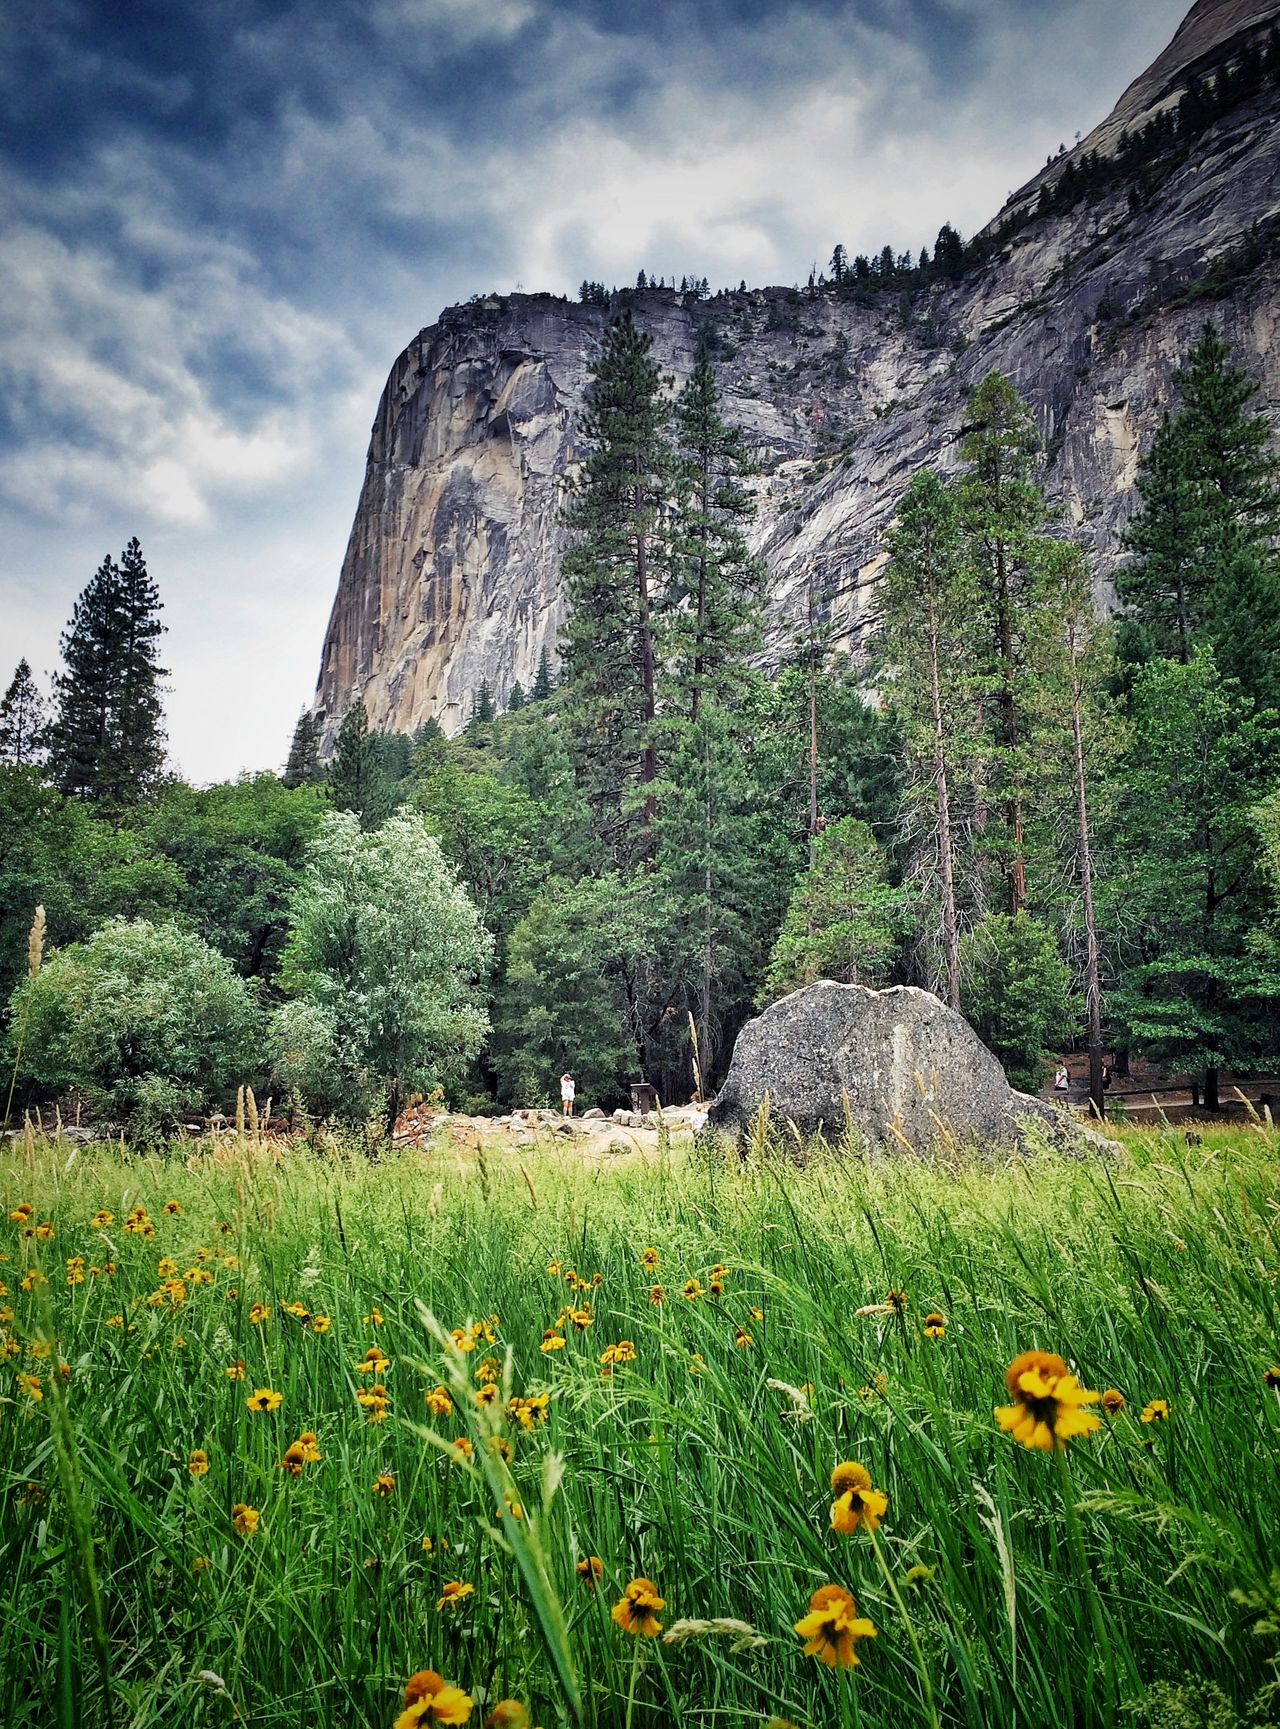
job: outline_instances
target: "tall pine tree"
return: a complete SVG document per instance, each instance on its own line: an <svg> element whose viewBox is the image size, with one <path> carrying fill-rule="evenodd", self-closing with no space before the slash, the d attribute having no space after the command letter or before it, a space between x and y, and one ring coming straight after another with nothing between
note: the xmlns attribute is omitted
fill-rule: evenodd
<svg viewBox="0 0 1280 1729"><path fill-rule="evenodd" d="M127 546L120 565L107 556L77 601L61 643L64 670L55 676L56 713L49 730L49 764L57 786L66 794L115 809L134 801L153 784L163 763L164 747L159 681L165 674L156 661L156 643L164 628L159 621L160 600L135 538Z"/></svg>
<svg viewBox="0 0 1280 1729"><path fill-rule="evenodd" d="M0 704L0 762L19 768L32 765L41 759L44 747L45 709L44 701L36 685L28 662L24 657L19 662L12 680Z"/></svg>
<svg viewBox="0 0 1280 1729"><path fill-rule="evenodd" d="M667 433L668 414L650 337L637 329L628 313L610 325L593 368L581 425L589 450L565 517L574 541L562 564L569 605L562 646L564 712L581 779L608 842L622 859L652 851L659 763L657 730L659 657L655 621L656 602L665 587L669 568L668 505L672 483L672 462Z"/></svg>
<svg viewBox="0 0 1280 1729"><path fill-rule="evenodd" d="M1008 379L996 373L986 376L969 403L960 450L967 467L959 483L958 495L973 583L972 640L986 691L988 789L990 807L981 812L986 850L1003 882L1007 911L1015 916L1028 905L1029 787L1033 764L1033 721L1038 685L1036 657L1043 634L1053 541L1042 533L1050 514L1033 474L1041 442L1030 412Z"/></svg>
<svg viewBox="0 0 1280 1729"><path fill-rule="evenodd" d="M540 655L537 670L531 692L530 701L539 702L548 699L552 694L555 687L550 665L548 652L544 645Z"/></svg>
<svg viewBox="0 0 1280 1729"><path fill-rule="evenodd" d="M926 930L930 982L939 981L949 1007L961 1008L959 946L962 895L961 842L977 747L974 724L980 688L977 660L963 626L975 602L973 574L964 557L964 543L955 495L934 472L925 470L915 475L898 509L898 524L890 539L890 561L879 591L880 651L886 662L885 693L901 724L910 764L907 817L914 831L914 865L925 881L924 905L937 911L936 931Z"/></svg>
<svg viewBox="0 0 1280 1729"><path fill-rule="evenodd" d="M303 709L296 724L282 778L283 784L290 788L316 783L321 777L319 757L320 726L316 715L310 709Z"/></svg>
<svg viewBox="0 0 1280 1729"><path fill-rule="evenodd" d="M356 700L349 708L339 728L330 777L330 793L336 808L354 813L365 830L377 828L390 813L392 801L380 754L377 735L371 731L363 700Z"/></svg>
<svg viewBox="0 0 1280 1729"><path fill-rule="evenodd" d="M159 618L161 604L157 586L149 574L138 539L133 536L121 555L120 574L124 630L120 674L118 717L117 795L122 803L153 786L163 766L166 743L160 694L160 680L167 675L157 659L158 642L165 629Z"/></svg>
<svg viewBox="0 0 1280 1729"><path fill-rule="evenodd" d="M754 514L754 498L742 483L753 467L741 432L726 425L708 348L700 341L694 371L676 403L675 426L678 442L679 511L675 551L675 578L668 599L676 608L671 627L671 670L683 712L696 723L704 696L731 708L740 693L742 668L759 644L765 568L751 553L743 531Z"/></svg>
<svg viewBox="0 0 1280 1729"><path fill-rule="evenodd" d="M1143 506L1126 531L1125 544L1137 556L1120 578L1120 595L1132 605L1156 652L1187 664L1197 646L1210 645L1221 673L1238 679L1242 690L1267 707L1280 702L1280 556L1280 487L1268 420L1251 410L1260 386L1232 362L1231 351L1209 322L1174 381L1181 406L1176 414L1166 416L1141 467L1137 484Z"/></svg>

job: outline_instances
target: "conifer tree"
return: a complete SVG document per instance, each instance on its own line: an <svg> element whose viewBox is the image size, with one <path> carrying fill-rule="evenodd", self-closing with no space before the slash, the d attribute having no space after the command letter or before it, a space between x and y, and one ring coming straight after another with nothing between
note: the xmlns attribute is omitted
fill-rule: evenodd
<svg viewBox="0 0 1280 1729"><path fill-rule="evenodd" d="M994 373L985 378L970 401L960 451L968 467L959 484L958 495L974 587L970 623L979 670L987 685L989 791L1002 820L987 823L987 847L1003 878L1008 912L1014 917L1028 906L1028 796L1033 720L1038 682L1036 656L1044 635L1048 564L1055 543L1040 532L1050 518L1047 505L1032 476L1041 441L1029 410L1007 378Z"/></svg>
<svg viewBox="0 0 1280 1729"><path fill-rule="evenodd" d="M547 648L544 646L540 654L538 666L531 692L530 700L540 702L549 698L555 689Z"/></svg>
<svg viewBox="0 0 1280 1729"><path fill-rule="evenodd" d="M320 733L319 721L312 711L304 708L301 712L294 731L282 780L286 787L293 788L317 782L321 777L319 757Z"/></svg>
<svg viewBox="0 0 1280 1729"><path fill-rule="evenodd" d="M157 664L157 644L165 628L159 620L161 605L157 586L150 576L137 537L132 537L121 555L120 571L124 629L117 728L118 745L116 794L121 803L153 785L163 765L166 746L159 683L167 672Z"/></svg>
<svg viewBox="0 0 1280 1729"><path fill-rule="evenodd" d="M470 718L468 722L468 731L473 731L479 727L490 724L496 716L496 707L487 676L484 676L477 690L473 694Z"/></svg>
<svg viewBox="0 0 1280 1729"><path fill-rule="evenodd" d="M929 879L936 880L941 942L941 979L945 998L951 1008L960 1009L960 809L963 789L971 785L975 751L974 718L979 687L976 659L962 627L973 606L973 578L966 561L956 497L935 473L925 470L915 475L898 509L898 525L890 539L890 561L880 588L881 652L887 663L886 693L901 724L911 766L910 800L927 841L921 850Z"/></svg>
<svg viewBox="0 0 1280 1729"><path fill-rule="evenodd" d="M65 794L115 809L136 799L156 777L163 761L164 743L158 685L164 671L156 663L156 642L163 629L158 619L159 599L135 538L126 549L119 566L108 555L77 601L61 644L65 669L55 676L56 713L49 730L49 763L56 783Z"/></svg>
<svg viewBox="0 0 1280 1729"><path fill-rule="evenodd" d="M517 713L525 706L526 696L522 685L518 679L512 686L508 697L507 708L507 713Z"/></svg>
<svg viewBox="0 0 1280 1729"><path fill-rule="evenodd" d="M754 500L742 483L752 466L741 432L726 425L711 360L705 343L700 341L694 370L675 408L680 499L675 542L675 578L667 599L677 607L671 628L671 671L684 712L696 723L704 696L730 707L751 653L759 646L764 569L748 548L743 529L754 514Z"/></svg>
<svg viewBox="0 0 1280 1729"><path fill-rule="evenodd" d="M29 663L24 656L19 662L12 680L0 704L0 761L15 767L28 767L42 758L45 724L44 701L35 683Z"/></svg>
<svg viewBox="0 0 1280 1729"><path fill-rule="evenodd" d="M357 700L349 708L338 731L330 780L330 794L337 809L354 812L365 830L376 829L390 813L390 794L382 767L376 734L371 731L363 700Z"/></svg>
<svg viewBox="0 0 1280 1729"><path fill-rule="evenodd" d="M1120 595L1131 604L1157 652L1187 664L1196 646L1211 645L1220 671L1239 680L1242 690L1267 706L1280 699L1277 657L1280 653L1280 487L1267 417L1249 412L1260 386L1232 363L1231 351L1209 322L1174 381L1182 408L1165 418L1139 473L1138 487L1143 507L1126 531L1125 544L1138 556L1121 576Z"/></svg>
<svg viewBox="0 0 1280 1729"><path fill-rule="evenodd" d="M660 373L651 355L652 340L626 315L611 324L593 368L581 425L589 450L565 518L575 540L562 565L570 608L562 645L566 720L582 783L612 844L650 852L658 772L657 717L658 651L655 632L655 601L665 585L669 559L666 536L672 467Z"/></svg>

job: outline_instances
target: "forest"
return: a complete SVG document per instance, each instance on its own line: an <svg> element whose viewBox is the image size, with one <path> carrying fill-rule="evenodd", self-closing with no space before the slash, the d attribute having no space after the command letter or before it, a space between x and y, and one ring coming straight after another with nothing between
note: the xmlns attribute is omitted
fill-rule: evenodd
<svg viewBox="0 0 1280 1729"><path fill-rule="evenodd" d="M548 1102L561 1069L573 1068L582 1098L610 1108L643 1076L668 1103L714 1092L739 1026L761 1006L813 979L925 985L966 1015L1018 1084L1035 1088L1059 1052L1087 1051L1096 1104L1104 1050L1195 1076L1211 1111L1222 1081L1273 1065L1280 975L1280 702L1277 675L1280 485L1256 390L1210 323L1184 358L1173 403L1142 462L1116 611L1100 611L1088 562L1043 494L1035 422L1007 379L991 374L968 400L956 475L916 474L901 499L862 660L833 650L829 601L820 591L786 651L764 654L766 571L751 552L753 452L727 421L708 352L679 392L660 376L647 337L626 312L607 329L594 365L583 431L589 455L565 502L567 623L557 649L501 715L482 684L461 734L380 735L355 700L325 756L323 716L303 712L283 771L200 789L165 772L161 596L136 539L88 583L62 639L63 667L47 700L23 659L0 705L0 960L10 1112L67 1095L143 1134L222 1108L244 1082L309 1120L393 1121L407 1098L434 1093L471 1112Z"/></svg>

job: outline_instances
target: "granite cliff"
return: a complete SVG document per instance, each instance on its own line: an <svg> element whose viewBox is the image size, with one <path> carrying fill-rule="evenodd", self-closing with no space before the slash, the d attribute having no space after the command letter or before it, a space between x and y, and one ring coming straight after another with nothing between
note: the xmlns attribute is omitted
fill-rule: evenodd
<svg viewBox="0 0 1280 1729"><path fill-rule="evenodd" d="M1138 462L1171 395L1171 377L1203 318L1212 316L1263 386L1263 404L1280 422L1280 89L1274 81L1221 113L1186 147L1145 174L1116 158L1122 139L1177 102L1191 80L1210 77L1280 19L1277 0L1198 0L1167 50L1125 93L1104 124L1018 190L983 235L986 256L957 277L903 293L769 288L698 298L664 289L631 293L604 307L543 295L489 296L448 310L413 340L392 368L373 428L365 478L324 645L316 698L328 739L357 695L379 729L411 730L433 715L450 731L461 725L483 677L502 704L516 679L529 689L543 646L554 656L562 616L560 482L580 455L576 416L600 334L625 298L675 381L689 372L700 336L711 344L729 417L749 432L762 466L754 540L770 571L771 642L776 649L808 607L808 591L851 653L860 646L887 525L909 476L922 464L952 469L965 400L987 371L1005 371L1034 407L1046 445L1046 487L1093 560L1100 604L1107 603ZM1110 168L1067 208L1046 207L1057 181L1090 155Z"/></svg>

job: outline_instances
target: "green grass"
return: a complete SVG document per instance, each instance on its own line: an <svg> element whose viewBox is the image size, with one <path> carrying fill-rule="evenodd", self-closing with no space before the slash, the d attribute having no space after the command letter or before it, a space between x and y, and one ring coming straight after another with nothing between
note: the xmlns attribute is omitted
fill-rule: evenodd
<svg viewBox="0 0 1280 1729"><path fill-rule="evenodd" d="M596 1170L551 1147L529 1163L461 1164L452 1150L367 1162L237 1143L162 1160L44 1142L0 1154L0 1307L11 1306L0 1418L0 1725L393 1725L407 1676L432 1667L475 1698L474 1729L499 1698L524 1699L543 1728L571 1721L575 1693L587 1724L759 1724L774 1713L808 1726L1017 1725L1273 1722L1280 1541L1280 1398L1262 1379L1280 1356L1278 1139L1260 1127L1205 1135L1205 1145L1131 1130L1123 1158L947 1168L823 1155L801 1171L779 1156L752 1165L683 1153ZM1119 1387L1129 1407L1060 1458L1026 1451L995 1427L1008 1361L1028 1347L1062 1353L1090 1388ZM463 1404L432 1441L424 1390L469 1381L486 1354L500 1361L505 1394L550 1390L549 1419L527 1435L515 1424L509 1468L485 1450L490 1416ZM845 1584L880 1631L851 1673L805 1660L792 1630L815 1587ZM745 1651L711 1630L677 1644L626 1638L608 1614L629 1579L642 1573L666 1597L663 1624L728 1616L750 1623L766 1642ZM840 1459L861 1460L890 1498L878 1543L830 1530L828 1473ZM538 1346L567 1299L552 1260L593 1279L594 1324L548 1356ZM388 1421L372 1425L354 1397L371 1343L387 1354ZM204 1250L212 1284L187 1283L183 1306L149 1307L164 1256L186 1273ZM497 1314L497 1343L460 1358L431 1334ZM322 1459L293 1479L277 1463L303 1429L317 1432ZM680 1287L723 1261L732 1271L720 1301L685 1302ZM905 1316L855 1314L894 1287L909 1294ZM25 1201L56 1237L29 1239L8 1215ZM600 1352L628 1338L637 1360L603 1377ZM650 1305L647 1247L659 1250L666 1304ZM256 1535L237 1535L229 1513L241 1501L262 1512ZM446 1580L474 1586L456 1612L435 1609ZM284 1394L275 1416L246 1409L256 1386ZM332 1318L323 1335L282 1310L290 1302ZM136 1204L155 1221L152 1239L121 1231ZM67 1285L68 1258L117 1269ZM586 1554L605 1566L595 1595L574 1572ZM935 1307L949 1318L945 1339L925 1339L920 1322ZM477 1446L470 1467L443 1449L464 1432ZM1169 1401L1168 1423L1139 1421L1153 1398ZM806 1410L769 1380L814 1389ZM49 1285L23 1292L23 1271L38 1263ZM208 1451L208 1475L188 1474L190 1449ZM504 1495L518 1498L525 1517L494 1516ZM25 1394L17 1374L37 1373L45 1398Z"/></svg>

